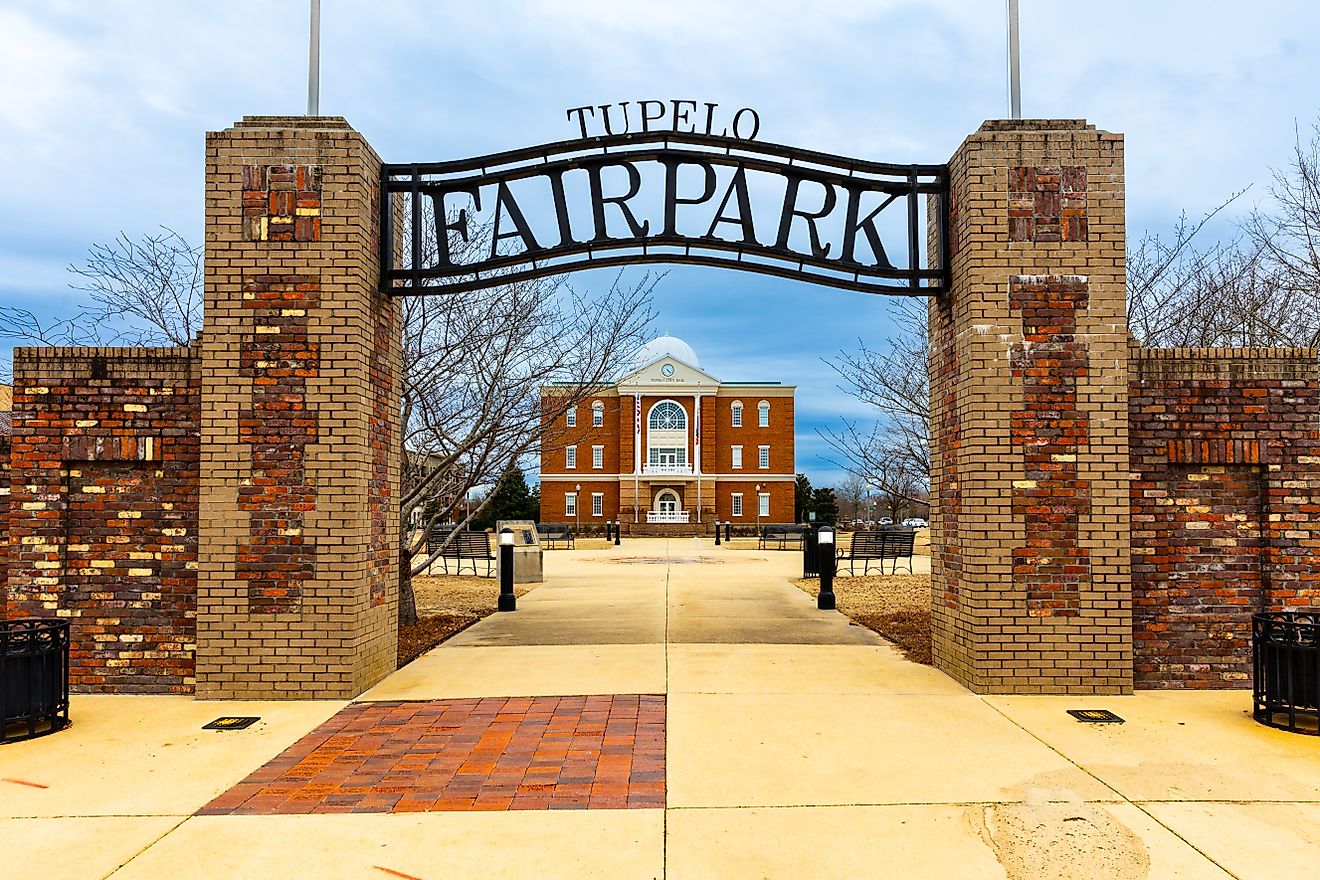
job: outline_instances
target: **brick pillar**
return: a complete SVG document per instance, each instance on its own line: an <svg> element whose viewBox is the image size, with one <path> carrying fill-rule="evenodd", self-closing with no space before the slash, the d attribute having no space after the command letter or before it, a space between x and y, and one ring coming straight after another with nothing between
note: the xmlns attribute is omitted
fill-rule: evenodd
<svg viewBox="0 0 1320 880"><path fill-rule="evenodd" d="M1123 140L1078 120L987 121L950 159L952 291L930 303L932 447L932 578L935 663L972 690L985 693L1121 693L1131 690L1132 675Z"/></svg>
<svg viewBox="0 0 1320 880"><path fill-rule="evenodd" d="M379 159L362 136L337 117L248 117L230 129L208 134L206 150L206 321L202 345L201 509L197 625L197 695L202 698L346 698L355 696L395 668L397 606L399 326L398 304L377 293Z"/></svg>

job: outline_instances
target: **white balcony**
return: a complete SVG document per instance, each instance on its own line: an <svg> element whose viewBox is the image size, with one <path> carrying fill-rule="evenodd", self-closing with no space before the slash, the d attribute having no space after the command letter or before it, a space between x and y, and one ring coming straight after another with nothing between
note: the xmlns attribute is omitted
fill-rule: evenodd
<svg viewBox="0 0 1320 880"><path fill-rule="evenodd" d="M649 476L680 476L689 477L694 475L693 468L691 465L660 465L647 463L643 465L642 474Z"/></svg>
<svg viewBox="0 0 1320 880"><path fill-rule="evenodd" d="M686 524L690 522L690 511L647 511L647 523L677 523Z"/></svg>

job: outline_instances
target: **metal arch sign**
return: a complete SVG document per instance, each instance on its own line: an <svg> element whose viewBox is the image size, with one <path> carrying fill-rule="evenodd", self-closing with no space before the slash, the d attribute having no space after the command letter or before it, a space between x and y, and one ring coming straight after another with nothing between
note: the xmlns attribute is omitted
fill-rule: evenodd
<svg viewBox="0 0 1320 880"><path fill-rule="evenodd" d="M905 165L871 162L753 140L760 118L738 118L743 131L754 121L752 135L709 133L698 128L611 133L609 105L601 105L605 134L588 136L584 108L575 108L585 137L458 161L383 165L381 185L381 290L392 295L458 293L593 268L650 263L692 264L731 268L864 292L927 296L948 290L948 171L945 165Z"/></svg>

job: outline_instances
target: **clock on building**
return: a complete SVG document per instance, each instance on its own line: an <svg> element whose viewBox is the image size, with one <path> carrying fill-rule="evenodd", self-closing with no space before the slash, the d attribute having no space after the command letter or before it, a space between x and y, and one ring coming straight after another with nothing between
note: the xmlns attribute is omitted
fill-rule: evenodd
<svg viewBox="0 0 1320 880"><path fill-rule="evenodd" d="M674 366L671 364L664 364L661 369L662 375L667 378L673 376L674 372Z"/></svg>

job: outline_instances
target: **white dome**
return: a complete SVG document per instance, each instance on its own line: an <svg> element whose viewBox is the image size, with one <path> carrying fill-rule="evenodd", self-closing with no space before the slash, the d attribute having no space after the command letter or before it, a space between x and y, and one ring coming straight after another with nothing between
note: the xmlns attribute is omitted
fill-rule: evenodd
<svg viewBox="0 0 1320 880"><path fill-rule="evenodd" d="M667 356L675 358L693 367L700 367L696 353L687 343L680 339L669 335L664 335L644 344L637 352L632 361L639 367L653 362Z"/></svg>

